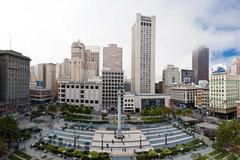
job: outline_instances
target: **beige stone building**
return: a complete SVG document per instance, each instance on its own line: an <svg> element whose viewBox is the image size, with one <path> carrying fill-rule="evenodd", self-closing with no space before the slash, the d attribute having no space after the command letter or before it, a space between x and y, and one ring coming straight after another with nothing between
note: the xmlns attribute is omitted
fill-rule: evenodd
<svg viewBox="0 0 240 160"><path fill-rule="evenodd" d="M174 86L175 85L180 83L180 73L179 68L174 66L175 65L167 65L164 69L162 73L163 85L162 84L163 88L163 93L166 94L170 94L170 88Z"/></svg>
<svg viewBox="0 0 240 160"><path fill-rule="evenodd" d="M86 49L85 45L79 41L72 43L71 52L72 52L71 55L70 80L73 81L86 81L90 79L92 79L98 76L99 76L99 52L95 51L97 50L91 51L91 49Z"/></svg>
<svg viewBox="0 0 240 160"><path fill-rule="evenodd" d="M103 50L103 69L113 70L120 71L122 70L122 48L117 46L117 44L109 44L108 47L104 47Z"/></svg>

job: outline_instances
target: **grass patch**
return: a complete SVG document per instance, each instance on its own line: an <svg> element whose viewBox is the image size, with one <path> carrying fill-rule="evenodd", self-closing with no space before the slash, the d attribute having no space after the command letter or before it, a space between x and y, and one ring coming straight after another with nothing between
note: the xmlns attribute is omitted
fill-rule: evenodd
<svg viewBox="0 0 240 160"><path fill-rule="evenodd" d="M6 158L10 159L8 160L23 160L19 158L12 154Z"/></svg>
<svg viewBox="0 0 240 160"><path fill-rule="evenodd" d="M27 160L31 160L32 157L21 151L18 150L13 153L17 155L18 155L18 156L23 158Z"/></svg>

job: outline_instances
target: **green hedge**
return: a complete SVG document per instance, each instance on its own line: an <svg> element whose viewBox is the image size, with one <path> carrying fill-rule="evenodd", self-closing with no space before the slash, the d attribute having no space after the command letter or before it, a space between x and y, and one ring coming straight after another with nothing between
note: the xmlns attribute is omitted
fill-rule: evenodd
<svg viewBox="0 0 240 160"><path fill-rule="evenodd" d="M69 158L75 157L79 158L83 160L110 160L109 156L110 155L106 153L102 153L88 152L89 151L82 152L79 150L75 150L71 148L65 147L61 147L55 146L51 144L46 144L42 142L42 143L39 142L34 145L34 147L40 150L46 150L54 154L61 154L67 157L71 157ZM90 155L92 156L89 156Z"/></svg>

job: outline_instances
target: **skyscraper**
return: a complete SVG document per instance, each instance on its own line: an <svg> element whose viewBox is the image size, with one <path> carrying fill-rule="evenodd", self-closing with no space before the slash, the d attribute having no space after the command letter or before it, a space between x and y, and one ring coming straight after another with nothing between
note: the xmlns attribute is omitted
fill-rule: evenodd
<svg viewBox="0 0 240 160"><path fill-rule="evenodd" d="M163 71L162 77L163 81L163 86L162 84L163 89L163 93L166 94L170 94L170 87L173 87L175 83L176 84L180 83L180 73L179 68L174 66L175 65L167 65Z"/></svg>
<svg viewBox="0 0 240 160"><path fill-rule="evenodd" d="M85 47L85 45L79 41L72 43L72 47L71 53L72 51L71 58L71 65L70 80L73 81L86 81L93 78L97 77L99 74L99 50L98 52L95 50Z"/></svg>
<svg viewBox="0 0 240 160"><path fill-rule="evenodd" d="M43 82L43 86L41 87L48 89L50 89L52 91L52 95L55 97L57 97L57 89L56 72L56 65L52 63L44 63L42 64L38 64L38 81L42 81Z"/></svg>
<svg viewBox="0 0 240 160"><path fill-rule="evenodd" d="M103 50L103 69L118 70L122 70L122 48L117 46L117 44L109 44L108 47L104 47Z"/></svg>
<svg viewBox="0 0 240 160"><path fill-rule="evenodd" d="M240 57L238 56L239 57L235 57L232 62L231 69L231 74L234 75L239 75L240 73Z"/></svg>
<svg viewBox="0 0 240 160"><path fill-rule="evenodd" d="M30 58L25 56L18 52L11 50L0 50L0 104L0 114L8 113L17 111L22 112L30 109L29 89L30 79L30 63L31 59Z"/></svg>
<svg viewBox="0 0 240 160"><path fill-rule="evenodd" d="M155 16L144 16L138 13L137 12L136 21L132 28L132 65L131 70L132 78L132 92L135 94L147 93L151 93L154 94L155 92L155 26L156 20Z"/></svg>
<svg viewBox="0 0 240 160"><path fill-rule="evenodd" d="M204 47L200 47L196 49L194 49L192 55L192 70L194 71L195 77L195 83L198 84L198 81L201 80L209 80L209 48Z"/></svg>
<svg viewBox="0 0 240 160"><path fill-rule="evenodd" d="M117 44L109 44L108 47L104 47L103 50L103 62L102 79L103 83L102 84L103 90L102 88L103 97L102 95L103 101L102 99L103 106L102 104L102 109L116 111L117 109L117 94L120 88L123 93L123 83L124 73L122 69L122 48L118 47ZM123 97L121 97L121 102L122 104Z"/></svg>

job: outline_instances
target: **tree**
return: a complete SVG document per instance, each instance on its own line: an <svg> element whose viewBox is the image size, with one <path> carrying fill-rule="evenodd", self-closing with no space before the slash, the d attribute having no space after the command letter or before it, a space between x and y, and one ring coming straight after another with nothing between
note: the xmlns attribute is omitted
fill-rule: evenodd
<svg viewBox="0 0 240 160"><path fill-rule="evenodd" d="M6 150L6 145L4 141L3 142L2 138L0 138L0 158L3 154L4 156L4 154Z"/></svg>
<svg viewBox="0 0 240 160"><path fill-rule="evenodd" d="M192 109L188 108L185 108L182 112L183 115L186 116L192 116L193 114L193 113Z"/></svg>
<svg viewBox="0 0 240 160"><path fill-rule="evenodd" d="M240 138L239 140L240 134L240 125L237 120L233 120L231 121L227 121L223 122L218 128L217 131L217 136L216 149L219 150L225 149L227 148L231 148L235 146L240 145Z"/></svg>
<svg viewBox="0 0 240 160"><path fill-rule="evenodd" d="M10 149L10 146L11 142L15 142L19 140L19 128L17 127L17 123L15 119L11 116L7 116L1 119L0 120L0 134L3 139L6 140L6 141L8 145L8 149Z"/></svg>
<svg viewBox="0 0 240 160"><path fill-rule="evenodd" d="M57 107L54 105L50 105L48 108L48 112L53 114L57 112Z"/></svg>

